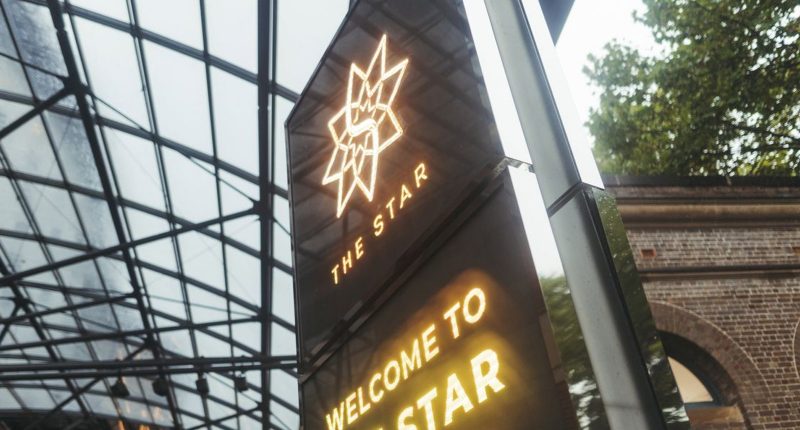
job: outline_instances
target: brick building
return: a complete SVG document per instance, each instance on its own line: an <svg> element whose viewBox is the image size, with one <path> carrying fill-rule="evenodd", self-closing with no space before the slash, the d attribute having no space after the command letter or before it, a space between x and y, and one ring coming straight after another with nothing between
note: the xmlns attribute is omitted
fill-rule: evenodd
<svg viewBox="0 0 800 430"><path fill-rule="evenodd" d="M689 409L694 429L800 429L800 250L800 180L787 178L742 178L735 180L723 178L647 178L607 177L606 183L610 192L616 197L652 310Z"/></svg>

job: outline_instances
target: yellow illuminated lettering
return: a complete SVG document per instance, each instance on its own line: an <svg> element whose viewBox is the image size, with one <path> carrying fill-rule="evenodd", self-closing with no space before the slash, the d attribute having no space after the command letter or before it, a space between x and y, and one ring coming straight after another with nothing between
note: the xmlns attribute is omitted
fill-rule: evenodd
<svg viewBox="0 0 800 430"><path fill-rule="evenodd" d="M369 402L364 403L363 388L359 387L357 391L358 395L359 413L361 415L362 415L367 411L369 410L371 406Z"/></svg>
<svg viewBox="0 0 800 430"><path fill-rule="evenodd" d="M339 267L339 266L337 263L331 271L332 275L333 274L334 281L334 285L338 285L339 281L338 273Z"/></svg>
<svg viewBox="0 0 800 430"><path fill-rule="evenodd" d="M400 381L401 372L399 364L396 360L392 360L385 366L383 377L384 385L388 391L392 391L396 388ZM394 370L394 378L392 382L389 377L390 370Z"/></svg>
<svg viewBox="0 0 800 430"><path fill-rule="evenodd" d="M346 405L347 419L347 424L351 424L358 419L358 415L356 412L357 406L355 402L357 397L357 393L353 392L348 396L345 401Z"/></svg>
<svg viewBox="0 0 800 430"><path fill-rule="evenodd" d="M379 394L376 394L375 389L375 383L381 379L381 374L376 372L371 379L369 385L369 390L370 398L373 403L378 403L382 398L384 394L384 390L379 390Z"/></svg>
<svg viewBox="0 0 800 430"><path fill-rule="evenodd" d="M329 430L342 430L344 426L344 402L340 402L339 408L333 410L332 413L334 415L326 414L326 420Z"/></svg>
<svg viewBox="0 0 800 430"><path fill-rule="evenodd" d="M388 202L385 207L389 210L390 219L394 219L395 218L394 211L394 207L393 202L394 204L395 199L393 196Z"/></svg>
<svg viewBox="0 0 800 430"><path fill-rule="evenodd" d="M382 214L378 214L374 219L373 223L374 231L374 236L379 237L382 233L384 229L383 215Z"/></svg>
<svg viewBox="0 0 800 430"><path fill-rule="evenodd" d="M457 302L449 309L444 313L444 318L450 321L453 335L453 339L457 339L460 334L457 319L456 313L460 307L460 303Z"/></svg>
<svg viewBox="0 0 800 430"><path fill-rule="evenodd" d="M400 206L401 210L404 206L405 201L411 198L412 196L411 192L408 189L405 184L402 184L401 189L401 193Z"/></svg>
<svg viewBox="0 0 800 430"><path fill-rule="evenodd" d="M438 354L439 350L438 346L436 346L436 337L432 334L434 334L436 328L434 324L431 324L422 334L423 346L426 363Z"/></svg>
<svg viewBox="0 0 800 430"><path fill-rule="evenodd" d="M456 374L452 374L448 376L447 385L447 389L444 426L446 426L452 423L453 419L453 414L458 408L463 409L465 413L470 411L473 407L473 405L466 393L461 383Z"/></svg>
<svg viewBox="0 0 800 430"><path fill-rule="evenodd" d="M352 263L352 256L351 251L348 250L347 254L346 255L342 257L342 270L343 274L347 274L348 268L352 268L353 264Z"/></svg>
<svg viewBox="0 0 800 430"><path fill-rule="evenodd" d="M434 388L418 399L416 404L418 409L424 409L425 413L426 420L427 426L427 430L435 430L436 428L435 421L432 404L433 399L437 397L437 390L434 386Z"/></svg>
<svg viewBox="0 0 800 430"><path fill-rule="evenodd" d="M417 430L417 427L413 424L406 423L408 420L413 417L413 407L407 407L401 411L398 417L397 426L398 430Z"/></svg>
<svg viewBox="0 0 800 430"><path fill-rule="evenodd" d="M360 236L355 242L355 245L356 259L360 259L364 254L363 243L363 237Z"/></svg>
<svg viewBox="0 0 800 430"><path fill-rule="evenodd" d="M484 402L487 398L487 386L497 393L506 387L498 378L499 362L496 353L490 349L486 349L472 359L471 361L473 376L475 383L478 403ZM484 365L488 365L488 369L485 373L483 369Z"/></svg>
<svg viewBox="0 0 800 430"><path fill-rule="evenodd" d="M412 345L412 351L409 357L403 349L401 352L401 359L403 375L403 380L407 379L409 374L414 370L422 366L420 350L419 343L418 339L415 339Z"/></svg>
<svg viewBox="0 0 800 430"><path fill-rule="evenodd" d="M424 163L420 163L416 168L414 172L416 187L418 188L420 187L423 180L427 180L426 167Z"/></svg>
<svg viewBox="0 0 800 430"><path fill-rule="evenodd" d="M486 300L483 291L479 288L473 288L467 295L464 301L463 313L465 319L468 323L473 324L481 318L486 308ZM470 304L475 302L473 301L478 299L478 309L472 313Z"/></svg>

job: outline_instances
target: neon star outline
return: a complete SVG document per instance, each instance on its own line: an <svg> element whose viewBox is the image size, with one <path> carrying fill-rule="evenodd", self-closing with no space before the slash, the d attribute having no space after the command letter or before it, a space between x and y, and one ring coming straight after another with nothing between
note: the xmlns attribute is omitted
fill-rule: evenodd
<svg viewBox="0 0 800 430"><path fill-rule="evenodd" d="M374 195L380 153L403 135L403 129L391 106L397 93L409 62L408 57L387 69L386 62L387 35L383 34L366 72L353 62L350 67L345 105L328 121L328 127L334 142L334 148L322 180L324 186L338 181L337 206L337 219L341 216L356 188L360 189L370 203ZM366 166L368 177L364 178Z"/></svg>

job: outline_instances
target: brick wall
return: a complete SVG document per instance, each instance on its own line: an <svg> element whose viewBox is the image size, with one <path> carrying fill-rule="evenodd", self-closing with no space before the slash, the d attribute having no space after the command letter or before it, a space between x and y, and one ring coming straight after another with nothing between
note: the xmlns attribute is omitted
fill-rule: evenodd
<svg viewBox="0 0 800 430"><path fill-rule="evenodd" d="M684 180L663 181L652 179L610 178L608 190L616 196L658 328L683 340L667 347L673 349L688 345L701 349L698 353L685 352L697 367L711 373L711 382L722 387L726 404L738 407L742 417L703 415L703 411L690 411L694 429L800 429L800 390L798 325L800 321L800 181L751 181L743 184L726 184L711 180L699 184Z"/></svg>

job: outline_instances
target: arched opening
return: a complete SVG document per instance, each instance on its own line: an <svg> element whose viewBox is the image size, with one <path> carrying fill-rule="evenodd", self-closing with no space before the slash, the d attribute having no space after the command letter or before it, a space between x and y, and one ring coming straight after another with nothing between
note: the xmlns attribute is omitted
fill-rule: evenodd
<svg viewBox="0 0 800 430"><path fill-rule="evenodd" d="M718 428L721 424L729 428L738 428L745 429L749 428L742 412L742 403L736 385L721 365L709 354L693 343L679 336L669 333L661 333L662 340L674 375L692 425L693 429L705 429Z"/></svg>

